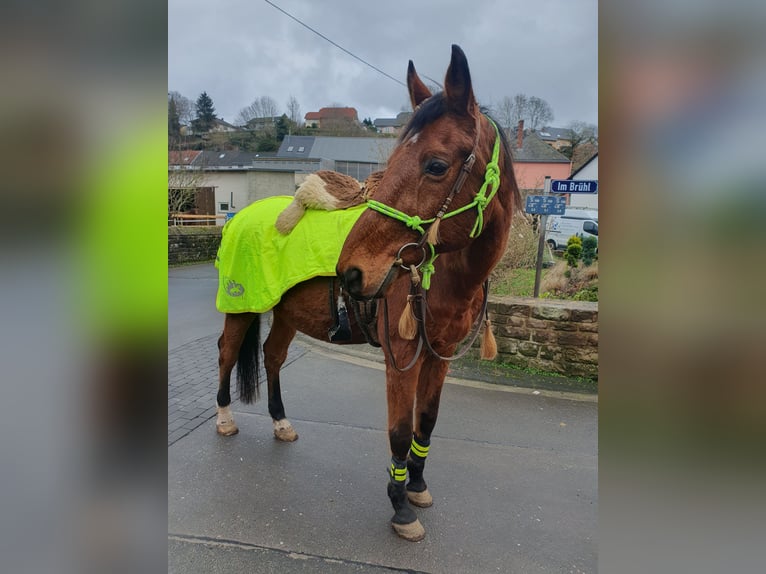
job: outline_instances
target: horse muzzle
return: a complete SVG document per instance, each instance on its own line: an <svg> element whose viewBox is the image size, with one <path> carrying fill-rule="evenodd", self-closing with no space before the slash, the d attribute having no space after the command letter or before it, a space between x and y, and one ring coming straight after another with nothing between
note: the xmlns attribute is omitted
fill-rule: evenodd
<svg viewBox="0 0 766 574"><path fill-rule="evenodd" d="M372 289L366 290L363 271L356 267L351 267L339 274L343 288L352 298L358 301L370 301L384 297L387 288L399 270L398 266L392 264L382 281L374 291Z"/></svg>

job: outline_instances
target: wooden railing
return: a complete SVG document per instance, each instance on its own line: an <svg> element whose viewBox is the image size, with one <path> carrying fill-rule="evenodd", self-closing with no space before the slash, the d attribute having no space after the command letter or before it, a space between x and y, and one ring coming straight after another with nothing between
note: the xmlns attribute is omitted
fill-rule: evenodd
<svg viewBox="0 0 766 574"><path fill-rule="evenodd" d="M214 215L216 214L206 215L196 215L180 213L170 213L168 219L168 224L173 226L192 225L205 225L209 226L216 225L217 220L226 218L226 215L222 214Z"/></svg>

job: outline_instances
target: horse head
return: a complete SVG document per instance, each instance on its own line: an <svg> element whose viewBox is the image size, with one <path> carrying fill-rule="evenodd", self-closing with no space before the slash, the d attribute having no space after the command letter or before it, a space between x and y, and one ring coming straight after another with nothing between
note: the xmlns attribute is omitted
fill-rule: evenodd
<svg viewBox="0 0 766 574"><path fill-rule="evenodd" d="M489 258L487 274L504 250L511 216L511 205L519 200L507 146L500 130L480 109L475 98L466 56L458 46L453 45L451 61L445 77L444 91L433 95L416 73L413 63L409 62L407 77L408 90L414 113L402 133L365 213L361 216L348 236L338 261L337 270L352 297L363 299L384 296L386 289L399 270L424 264L431 267L436 255L460 253L470 250L479 239L493 244L480 255L483 260Z"/></svg>

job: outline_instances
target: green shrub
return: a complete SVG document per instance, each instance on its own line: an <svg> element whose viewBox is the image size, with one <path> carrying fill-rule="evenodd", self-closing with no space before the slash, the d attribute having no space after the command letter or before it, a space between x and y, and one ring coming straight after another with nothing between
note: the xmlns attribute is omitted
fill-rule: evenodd
<svg viewBox="0 0 766 574"><path fill-rule="evenodd" d="M581 238L577 236L573 236L569 238L564 256L569 266L573 268L577 267L577 263L582 254L583 246Z"/></svg>
<svg viewBox="0 0 766 574"><path fill-rule="evenodd" d="M582 258L583 262L586 266L590 266L596 258L596 251L598 243L597 238L591 236L587 236L582 242Z"/></svg>
<svg viewBox="0 0 766 574"><path fill-rule="evenodd" d="M598 286L599 285L595 284L578 291L573 295L572 299L579 301L598 301Z"/></svg>

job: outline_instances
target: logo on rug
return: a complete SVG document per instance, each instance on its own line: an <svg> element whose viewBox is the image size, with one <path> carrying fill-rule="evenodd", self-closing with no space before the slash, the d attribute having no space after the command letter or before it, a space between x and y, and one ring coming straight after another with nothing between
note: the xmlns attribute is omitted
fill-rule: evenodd
<svg viewBox="0 0 766 574"><path fill-rule="evenodd" d="M233 280L229 279L226 283L225 288L226 292L229 296L236 297L243 295L244 291L243 285Z"/></svg>

